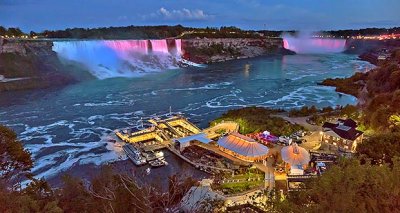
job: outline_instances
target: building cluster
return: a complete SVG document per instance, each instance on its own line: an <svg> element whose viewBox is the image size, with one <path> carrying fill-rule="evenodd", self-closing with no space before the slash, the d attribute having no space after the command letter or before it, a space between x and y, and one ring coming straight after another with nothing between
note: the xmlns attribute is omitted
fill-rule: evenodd
<svg viewBox="0 0 400 213"><path fill-rule="evenodd" d="M131 147L131 155L140 155L138 147L143 146L154 146L154 144L162 144L183 159L187 161L199 169L203 168L225 172L232 172L232 167L216 168L220 164L214 161L222 161L235 159L248 165L265 167L265 171L261 169L265 174L264 187L274 187L279 190L288 191L295 191L302 187L302 183L306 180L322 174L332 165L337 161L337 155L318 152L313 152L301 147L296 143L276 143L280 138L273 136L267 131L247 136L237 133L237 126L231 126L229 130L223 131L216 131L222 129L212 127L208 130L201 130L182 116L177 115L164 118L154 118L149 120L151 127L136 132L132 131L117 131L116 134L120 139L136 147ZM355 152L357 145L363 141L363 132L357 129L357 123L351 119L339 119L336 123L327 122L322 125L323 131L314 133L319 136L319 142L328 144L329 146L336 147L339 152L351 153ZM218 193L212 190L209 184L199 189L196 187L192 189L194 194L199 193L206 193L213 197L222 197ZM275 157L275 164L268 165L268 159L274 155L269 151L272 149L278 151L280 159ZM191 196L183 199L182 203L188 206L192 207L194 202L198 202L200 198L193 199ZM207 151L219 156L198 156L205 155ZM199 160L190 160L190 156L196 156ZM214 163L206 163L207 159L211 159ZM164 163L165 159L161 158L161 163ZM215 137L216 132L221 132ZM136 161L141 160L133 157ZM272 146L267 147L268 143ZM135 165L141 165L140 162ZM158 164L153 166L157 168ZM155 158L157 153L154 152Z"/></svg>
<svg viewBox="0 0 400 213"><path fill-rule="evenodd" d="M323 124L322 141L336 147L341 151L348 152L355 152L357 145L362 142L363 138L363 132L356 129L357 128L357 124L354 120L350 119L342 120L344 119L339 119L336 123L332 123L326 122Z"/></svg>

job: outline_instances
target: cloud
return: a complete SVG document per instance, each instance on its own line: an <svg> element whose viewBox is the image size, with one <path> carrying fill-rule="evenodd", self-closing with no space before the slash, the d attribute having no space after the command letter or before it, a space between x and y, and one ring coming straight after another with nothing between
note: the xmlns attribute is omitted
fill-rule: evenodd
<svg viewBox="0 0 400 213"><path fill-rule="evenodd" d="M150 19L161 18L165 20L178 20L182 21L187 20L191 21L190 20L194 21L199 20L206 20L210 19L214 16L213 15L207 14L202 10L198 9L191 10L185 8L177 10L169 10L163 7L160 8L160 9L155 12L148 15L143 16L144 19Z"/></svg>

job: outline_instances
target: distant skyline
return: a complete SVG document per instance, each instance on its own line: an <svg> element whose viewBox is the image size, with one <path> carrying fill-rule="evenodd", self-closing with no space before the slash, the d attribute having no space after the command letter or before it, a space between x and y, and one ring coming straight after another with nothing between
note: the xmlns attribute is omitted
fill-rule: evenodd
<svg viewBox="0 0 400 213"><path fill-rule="evenodd" d="M52 30L79 27L85 28L134 25L175 25L179 24L191 27L205 27L236 26L243 29L294 30L323 30L356 29L372 27L395 27L400 26L400 0L394 0L282 0L204 0L200 1L178 0L150 0L142 1L120 0L57 0L0 0L0 25L7 27L18 27L27 32L34 31Z"/></svg>

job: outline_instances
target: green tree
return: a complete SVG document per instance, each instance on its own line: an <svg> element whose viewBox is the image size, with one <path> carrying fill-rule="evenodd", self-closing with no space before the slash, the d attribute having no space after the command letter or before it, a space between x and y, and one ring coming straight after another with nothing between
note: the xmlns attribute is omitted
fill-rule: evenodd
<svg viewBox="0 0 400 213"><path fill-rule="evenodd" d="M334 166L321 176L303 185L308 189L290 194L289 194L283 202L276 202L276 211L281 212L375 212L397 212L400 208L400 179L398 178L400 174L400 162L397 158L392 166L387 165L375 166L368 164L363 165L356 159L344 159L339 164Z"/></svg>
<svg viewBox="0 0 400 213"><path fill-rule="evenodd" d="M398 114L394 114L389 117L390 127L391 128L393 132L400 132L400 115Z"/></svg>
<svg viewBox="0 0 400 213"><path fill-rule="evenodd" d="M2 26L0 26L0 36L2 36L6 35L7 29Z"/></svg>
<svg viewBox="0 0 400 213"><path fill-rule="evenodd" d="M25 34L18 28L8 28L8 35L11 36L21 36Z"/></svg>
<svg viewBox="0 0 400 213"><path fill-rule="evenodd" d="M365 140L357 146L357 150L358 154L361 158L366 160L371 159L373 163L392 163L392 159L396 156L400 156L400 133L388 133L382 134L375 135Z"/></svg>
<svg viewBox="0 0 400 213"><path fill-rule="evenodd" d="M10 129L4 126L0 126L0 179L7 180L13 177L17 176L26 175L32 167L32 160L29 152L23 148L22 144L18 141L15 133Z"/></svg>

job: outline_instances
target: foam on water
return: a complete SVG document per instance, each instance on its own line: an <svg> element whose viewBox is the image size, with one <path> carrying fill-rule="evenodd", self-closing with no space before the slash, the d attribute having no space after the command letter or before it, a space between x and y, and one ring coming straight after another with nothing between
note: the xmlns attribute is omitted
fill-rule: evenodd
<svg viewBox="0 0 400 213"><path fill-rule="evenodd" d="M206 127L208 122L229 109L252 105L279 108L292 108L307 105L316 105L320 107L342 105L356 102L355 97L337 94L332 87L317 86L317 82L329 77L345 77L369 67L368 63L356 60L356 56L340 54L324 54L322 55L296 55L279 58L264 58L248 59L252 66L244 73L245 61L234 61L221 64L215 64L202 69L193 68L162 73L140 78L95 80L89 84L84 83L76 84L42 98L31 100L8 107L0 107L0 118L2 123L15 129L20 139L28 150L32 152L35 162L33 170L36 177L50 177L68 169L72 166L82 164L99 164L119 159L121 157L119 148L108 142L107 136L115 129L129 126L133 128L141 126L140 119L147 120L150 116L167 114L171 105L173 111L181 111L201 127ZM117 48L129 48L123 42L113 44ZM148 43L149 53L152 45ZM8 98L6 102L13 102Z"/></svg>

